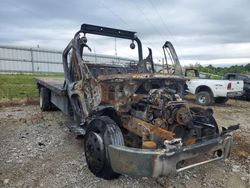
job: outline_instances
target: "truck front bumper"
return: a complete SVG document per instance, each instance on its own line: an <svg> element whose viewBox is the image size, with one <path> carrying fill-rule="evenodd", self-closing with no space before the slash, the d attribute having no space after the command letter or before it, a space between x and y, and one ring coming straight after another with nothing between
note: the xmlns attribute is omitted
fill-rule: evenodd
<svg viewBox="0 0 250 188"><path fill-rule="evenodd" d="M171 152L167 152L166 149L158 149L154 150L148 149L141 149L115 145L110 145L108 149L109 149L109 155L112 168L115 172L122 174L126 174L136 176L153 177L157 177L171 175L190 168L225 158L228 157L231 149L232 141L232 136L229 134L225 135L196 144L184 146ZM190 159L209 153L215 153L216 151L220 154L211 158L201 162L197 162L187 166L181 168L177 168L177 163L184 160Z"/></svg>

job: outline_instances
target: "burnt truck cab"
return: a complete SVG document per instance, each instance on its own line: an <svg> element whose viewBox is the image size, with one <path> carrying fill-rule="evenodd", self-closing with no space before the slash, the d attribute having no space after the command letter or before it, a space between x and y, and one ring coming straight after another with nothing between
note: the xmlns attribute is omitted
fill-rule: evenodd
<svg viewBox="0 0 250 188"><path fill-rule="evenodd" d="M90 171L100 178L111 179L118 177L120 173L137 176L149 176L154 177L165 176L179 172L192 167L228 157L232 146L232 139L231 132L239 127L238 125L220 130L214 118L212 109L206 109L195 107L190 108L186 102L182 100L176 91L168 86L186 79L180 76L155 73L151 49L148 57L143 60L142 46L141 42L134 32L98 26L83 24L63 52L63 61L65 80L60 91L55 90L53 84L49 84L45 79L36 79L40 91L41 101L41 108L51 103L73 118L75 123L74 127L84 136L84 145L86 160ZM100 35L131 40L131 48L138 47L138 64L129 64L122 66L103 64L91 64L84 60L83 49L91 49L87 44L87 35Z"/></svg>

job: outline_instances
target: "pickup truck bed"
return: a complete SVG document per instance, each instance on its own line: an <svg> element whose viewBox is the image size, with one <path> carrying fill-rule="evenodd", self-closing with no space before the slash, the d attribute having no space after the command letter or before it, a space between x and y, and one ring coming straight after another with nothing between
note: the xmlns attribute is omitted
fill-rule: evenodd
<svg viewBox="0 0 250 188"><path fill-rule="evenodd" d="M66 95L66 90L64 89L64 85L65 79L63 78L47 77L37 77L39 78L35 78L35 80L37 83L38 84L44 86L49 89L56 93L58 95Z"/></svg>
<svg viewBox="0 0 250 188"><path fill-rule="evenodd" d="M250 100L250 76L248 75L246 75L238 73L227 73L224 75L224 79L227 80L242 80L244 85L243 87L244 95L243 93L242 97L248 100Z"/></svg>

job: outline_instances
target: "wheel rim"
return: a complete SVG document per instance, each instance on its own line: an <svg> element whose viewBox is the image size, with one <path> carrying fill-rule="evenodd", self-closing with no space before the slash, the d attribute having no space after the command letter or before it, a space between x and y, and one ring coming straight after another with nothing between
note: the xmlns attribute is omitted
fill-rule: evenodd
<svg viewBox="0 0 250 188"><path fill-rule="evenodd" d="M205 101L207 101L205 96L203 95L202 95L198 97L198 100L200 104L203 104L207 102Z"/></svg>
<svg viewBox="0 0 250 188"><path fill-rule="evenodd" d="M105 154L103 140L100 135L94 132L90 132L85 141L86 143L85 151L86 155L86 159L88 163L90 169L97 173L101 171L104 166L105 162Z"/></svg>

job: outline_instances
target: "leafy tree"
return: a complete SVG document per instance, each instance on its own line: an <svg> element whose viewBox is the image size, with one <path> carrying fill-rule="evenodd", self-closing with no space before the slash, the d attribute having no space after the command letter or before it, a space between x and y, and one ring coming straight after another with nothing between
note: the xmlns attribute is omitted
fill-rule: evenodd
<svg viewBox="0 0 250 188"><path fill-rule="evenodd" d="M250 76L250 63L246 64L245 66L243 65L235 65L228 67L215 67L212 65L211 64L207 66L203 66L198 63L196 63L195 66L193 65L191 66L202 72L205 72L214 75L222 76L227 73L236 73L249 74Z"/></svg>
<svg viewBox="0 0 250 188"><path fill-rule="evenodd" d="M245 69L249 72L250 72L250 63L249 63L245 65Z"/></svg>

